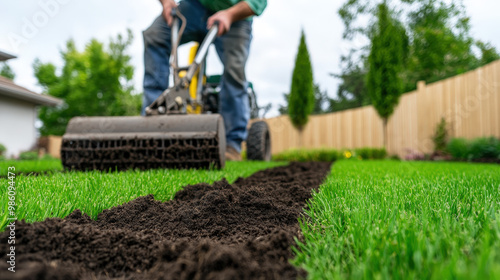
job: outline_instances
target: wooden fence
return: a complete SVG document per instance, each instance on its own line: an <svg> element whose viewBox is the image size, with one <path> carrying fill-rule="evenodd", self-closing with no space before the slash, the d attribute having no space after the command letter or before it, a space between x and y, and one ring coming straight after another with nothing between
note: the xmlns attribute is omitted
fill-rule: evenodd
<svg viewBox="0 0 500 280"><path fill-rule="evenodd" d="M493 136L500 137L500 59L483 67L442 81L427 85L423 82L419 82L416 91L404 94L401 98L398 106L388 122L388 152L403 157L411 150L429 154L433 149L432 136L439 121L443 117L447 120L450 137L472 138L486 136ZM312 116L303 133L302 148L336 148L383 147L383 126L382 121L372 106L366 106L360 108L322 115ZM266 119L271 131L272 147L272 154L299 147L299 134L292 126L287 115L274 118Z"/></svg>
<svg viewBox="0 0 500 280"><path fill-rule="evenodd" d="M45 153L51 155L51 156L56 158L60 158L60 150L62 142L62 137L58 136L48 136L46 137L41 137L38 141L38 147L39 149L43 149Z"/></svg>

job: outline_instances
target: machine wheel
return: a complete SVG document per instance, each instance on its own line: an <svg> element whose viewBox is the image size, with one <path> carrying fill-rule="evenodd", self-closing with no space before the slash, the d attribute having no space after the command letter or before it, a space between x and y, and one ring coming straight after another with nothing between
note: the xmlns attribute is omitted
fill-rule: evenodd
<svg viewBox="0 0 500 280"><path fill-rule="evenodd" d="M267 123L263 121L259 121L252 124L249 130L248 137L246 142L247 146L247 159L250 160L271 161L271 145L269 129Z"/></svg>

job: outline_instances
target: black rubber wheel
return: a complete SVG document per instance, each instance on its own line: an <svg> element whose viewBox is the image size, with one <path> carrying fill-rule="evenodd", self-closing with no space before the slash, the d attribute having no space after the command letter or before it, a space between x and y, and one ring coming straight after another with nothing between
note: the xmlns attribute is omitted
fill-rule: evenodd
<svg viewBox="0 0 500 280"><path fill-rule="evenodd" d="M263 121L259 121L253 123L250 128L248 133L248 137L246 142L247 148L247 160L271 161L271 143L269 129L267 123Z"/></svg>

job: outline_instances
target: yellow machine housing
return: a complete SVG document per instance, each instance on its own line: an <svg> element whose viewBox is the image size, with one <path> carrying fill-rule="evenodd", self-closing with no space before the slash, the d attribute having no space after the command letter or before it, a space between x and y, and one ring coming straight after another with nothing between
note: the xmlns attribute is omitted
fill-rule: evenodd
<svg viewBox="0 0 500 280"><path fill-rule="evenodd" d="M198 70L193 77L189 86L189 90L190 96L192 100L198 100L197 91L198 90L199 70ZM201 104L197 103L191 105L187 104L186 109L188 114L201 114L202 112L202 108ZM199 43L195 42L194 41L194 45L190 48L189 52L188 61L188 65L192 64L193 63L197 53L199 45ZM185 76L186 75L186 71L182 71L178 74L181 78ZM203 82L202 80L203 86L206 82L206 76L203 76Z"/></svg>

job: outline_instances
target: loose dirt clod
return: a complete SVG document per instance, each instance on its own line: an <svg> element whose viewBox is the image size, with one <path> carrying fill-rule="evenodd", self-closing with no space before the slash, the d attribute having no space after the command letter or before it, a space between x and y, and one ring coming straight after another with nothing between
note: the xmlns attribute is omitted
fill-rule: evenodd
<svg viewBox="0 0 500 280"><path fill-rule="evenodd" d="M245 179L240 178L231 185L224 179L211 185L201 184L186 187L175 195L174 200L163 203L155 200L152 195L138 198L128 203L103 211L95 222L77 209L64 219L52 218L41 222L30 224L21 221L16 224L16 269L19 273L7 272L6 262L7 246L1 245L0 279L107 279L111 278L130 279L293 279L305 274L289 264L289 259L293 257L290 248L294 243L293 236L299 236L298 218L312 190L320 185L330 169L330 163L293 163L288 166L261 171ZM7 231L0 234L0 244L7 244Z"/></svg>

